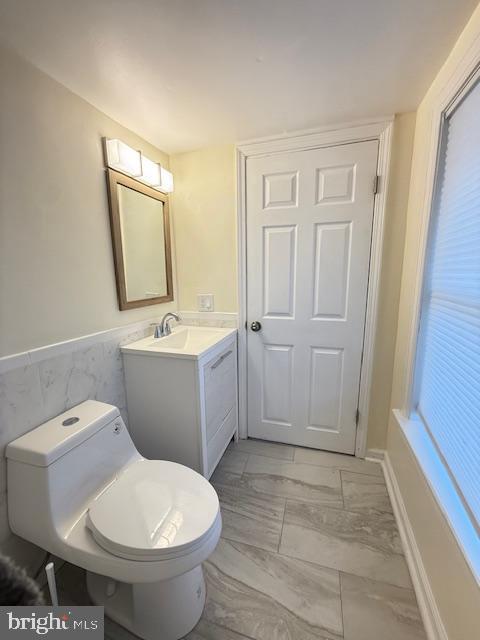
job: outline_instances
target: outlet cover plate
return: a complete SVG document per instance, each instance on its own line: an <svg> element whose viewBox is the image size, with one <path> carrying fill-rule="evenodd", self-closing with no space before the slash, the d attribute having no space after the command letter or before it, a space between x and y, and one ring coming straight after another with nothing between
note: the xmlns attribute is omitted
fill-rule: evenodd
<svg viewBox="0 0 480 640"><path fill-rule="evenodd" d="M197 298L198 302L198 310L202 312L214 312L214 294L198 294Z"/></svg>

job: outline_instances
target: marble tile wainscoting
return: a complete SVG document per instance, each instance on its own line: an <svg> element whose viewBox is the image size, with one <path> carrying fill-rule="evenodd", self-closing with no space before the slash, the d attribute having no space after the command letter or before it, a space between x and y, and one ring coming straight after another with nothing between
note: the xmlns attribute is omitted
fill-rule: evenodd
<svg viewBox="0 0 480 640"><path fill-rule="evenodd" d="M11 357L0 359L0 549L29 570L36 568L43 554L32 545L12 535L8 526L5 445L47 420L90 398L113 404L120 409L123 419L128 422L123 366L120 346L146 336L153 331L148 321L38 349Z"/></svg>
<svg viewBox="0 0 480 640"><path fill-rule="evenodd" d="M183 324L194 326L201 326L227 328L233 328L237 327L238 318L238 314L233 312L209 312L187 311L178 311Z"/></svg>
<svg viewBox="0 0 480 640"><path fill-rule="evenodd" d="M202 619L185 640L426 640L380 464L347 456L252 440L241 440L229 446L211 480L219 495L223 522L222 536L216 549L204 566L207 585L207 600ZM84 571L67 563L57 574L62 604L89 604ZM135 640L134 636L106 618L106 638L113 640Z"/></svg>

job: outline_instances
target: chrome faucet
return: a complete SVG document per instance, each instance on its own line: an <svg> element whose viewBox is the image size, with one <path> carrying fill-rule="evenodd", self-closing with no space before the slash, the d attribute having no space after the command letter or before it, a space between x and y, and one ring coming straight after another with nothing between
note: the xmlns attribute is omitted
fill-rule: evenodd
<svg viewBox="0 0 480 640"><path fill-rule="evenodd" d="M170 324L171 320L175 320L180 323L180 318L177 314L172 312L167 312L163 317L160 323L155 326L154 334L154 338L158 338L167 336L171 334L171 329Z"/></svg>

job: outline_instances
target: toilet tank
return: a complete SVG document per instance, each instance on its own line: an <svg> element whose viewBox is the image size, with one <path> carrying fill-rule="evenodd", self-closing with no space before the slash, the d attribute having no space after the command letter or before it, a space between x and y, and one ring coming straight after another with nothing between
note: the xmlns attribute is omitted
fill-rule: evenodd
<svg viewBox="0 0 480 640"><path fill-rule="evenodd" d="M118 409L114 406L92 400L88 400L43 424L7 445L7 487L9 522L13 532L48 549L48 542L54 535L64 537L93 500L116 476L130 462L140 457L133 444Z"/></svg>

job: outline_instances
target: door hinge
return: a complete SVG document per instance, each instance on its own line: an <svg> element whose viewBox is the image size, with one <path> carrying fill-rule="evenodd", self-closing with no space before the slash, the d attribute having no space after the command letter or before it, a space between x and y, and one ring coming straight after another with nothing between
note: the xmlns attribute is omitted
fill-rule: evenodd
<svg viewBox="0 0 480 640"><path fill-rule="evenodd" d="M358 408L357 408L355 416L355 422L356 426L358 426L360 419L360 412Z"/></svg>
<svg viewBox="0 0 480 640"><path fill-rule="evenodd" d="M378 193L379 189L380 176L376 174L373 180L373 194L375 195Z"/></svg>

